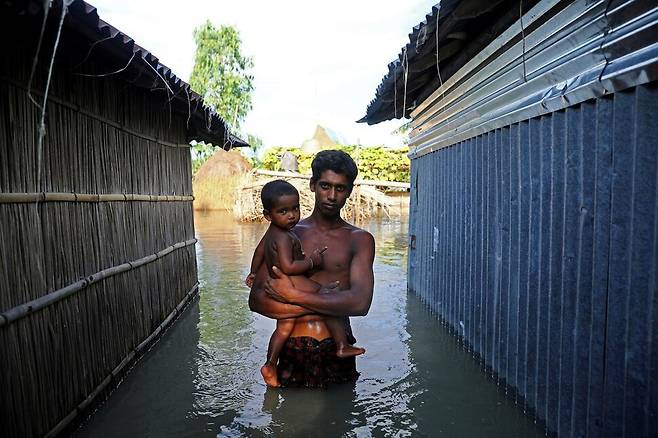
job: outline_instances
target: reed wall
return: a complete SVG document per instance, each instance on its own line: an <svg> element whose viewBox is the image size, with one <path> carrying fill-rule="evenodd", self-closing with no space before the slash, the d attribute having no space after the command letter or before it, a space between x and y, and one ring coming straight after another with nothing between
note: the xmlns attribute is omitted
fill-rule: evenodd
<svg viewBox="0 0 658 438"><path fill-rule="evenodd" d="M116 69L116 65L103 65L76 44L76 34L64 34L56 55L47 103L45 133L41 148L38 141L41 110L29 97L42 104L53 40L47 31L43 50L30 91L28 87L35 41L17 42L3 53L0 76L0 276L0 417L4 436L40 436L58 433L117 381L125 366L146 349L155 332L159 333L196 289L197 279L193 226L190 152L186 145L187 114L172 108L162 82L149 89L134 86L125 74L89 77L77 73L100 75ZM38 300L77 282L80 289L39 308ZM41 194L38 201L23 201L21 194ZM85 193L126 196L85 197ZM67 197L57 200L57 193L76 194ZM158 195L146 201L136 195ZM143 72L129 71L136 78Z"/></svg>
<svg viewBox="0 0 658 438"><path fill-rule="evenodd" d="M424 300L481 361L498 383L507 387L520 405L545 423L550 433L566 437L652 437L658 430L658 276L658 129L654 119L658 111L658 83L653 82L494 130L412 160L412 176L410 228L409 288Z"/></svg>

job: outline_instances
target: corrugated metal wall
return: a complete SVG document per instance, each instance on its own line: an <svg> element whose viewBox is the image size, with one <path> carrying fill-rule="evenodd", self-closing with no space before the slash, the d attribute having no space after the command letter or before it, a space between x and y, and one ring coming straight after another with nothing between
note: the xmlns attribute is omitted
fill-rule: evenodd
<svg viewBox="0 0 658 438"><path fill-rule="evenodd" d="M499 379L514 388L518 401L561 436L649 436L658 434L658 180L658 83L654 82L492 131L412 160L409 277L409 286L467 342Z"/></svg>

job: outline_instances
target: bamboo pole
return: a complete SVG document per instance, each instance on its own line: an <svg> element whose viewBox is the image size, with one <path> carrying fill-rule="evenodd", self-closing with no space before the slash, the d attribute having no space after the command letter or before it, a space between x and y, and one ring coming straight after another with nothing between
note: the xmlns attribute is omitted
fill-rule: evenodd
<svg viewBox="0 0 658 438"><path fill-rule="evenodd" d="M353 193L354 202L353 215L353 222L356 223L360 222L361 218L361 190L360 186L356 186Z"/></svg>
<svg viewBox="0 0 658 438"><path fill-rule="evenodd" d="M245 185L241 186L240 189L243 190L247 190L259 187L261 187L268 183L277 180L274 178L263 181L259 181Z"/></svg>
<svg viewBox="0 0 658 438"><path fill-rule="evenodd" d="M173 251L196 243L198 239L192 239L187 241L177 243L158 252L134 261L129 262L102 270L83 279L33 300L10 309L0 314L0 327L7 326L18 320L64 299L69 296L87 288L87 287L104 279L125 272L132 270L161 258Z"/></svg>
<svg viewBox="0 0 658 438"><path fill-rule="evenodd" d="M139 194L92 194L70 193L41 192L39 193L0 193L0 204L22 203L45 202L125 202L129 201L152 202L170 202L193 201L195 196L186 195L161 195Z"/></svg>
<svg viewBox="0 0 658 438"><path fill-rule="evenodd" d="M395 188L410 189L410 183L378 180L368 180L358 179L354 181L354 186L363 185L387 187ZM296 178L309 180L312 176L291 172L271 171L258 169L253 172L258 175L279 177L284 178Z"/></svg>
<svg viewBox="0 0 658 438"><path fill-rule="evenodd" d="M128 354L92 392L77 406L52 429L45 436L46 438L55 437L59 435L75 418L82 414L114 380L118 383L118 379L128 366L138 360L148 351L148 347L154 345L160 337L182 313L197 293L199 288L198 281L186 294L182 300L153 332Z"/></svg>

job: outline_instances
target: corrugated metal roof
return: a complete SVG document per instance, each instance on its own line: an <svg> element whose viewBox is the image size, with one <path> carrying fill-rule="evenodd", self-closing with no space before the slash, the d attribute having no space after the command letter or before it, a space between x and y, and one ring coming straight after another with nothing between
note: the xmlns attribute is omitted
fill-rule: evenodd
<svg viewBox="0 0 658 438"><path fill-rule="evenodd" d="M520 0L444 0L434 6L422 22L415 26L409 36L409 42L402 49L396 60L388 64L388 71L376 91L375 97L367 107L366 114L359 122L366 122L371 125L390 119L408 117L410 112L462 66L483 47L499 35L511 23L520 16ZM527 10L535 4L537 0L522 1L523 10ZM437 50L437 39L440 45Z"/></svg>
<svg viewBox="0 0 658 438"><path fill-rule="evenodd" d="M65 28L76 30L94 46L92 50L130 58L141 59L150 68L143 68L140 81L135 81L133 85L151 88L155 81L165 81L172 94L171 99L175 99L189 105L190 119L189 136L200 141L206 141L226 148L247 146L248 144L236 136L228 132L226 124L219 115L204 104L202 97L191 89L190 85L175 75L170 68L161 63L157 57L139 45L130 37L100 18L94 6L82 0L66 0L69 4L64 23ZM43 16L45 2L33 0L7 0L3 3L17 14L24 14L40 20ZM51 3L48 13L48 20L59 20L61 15L62 1L56 0Z"/></svg>
<svg viewBox="0 0 658 438"><path fill-rule="evenodd" d="M658 79L658 0L625 0L611 3L606 0L575 0L567 3L561 0L542 0L473 58L412 112L413 119L409 142L412 158L447 147L466 139L527 119L567 108L581 102L616 92Z"/></svg>

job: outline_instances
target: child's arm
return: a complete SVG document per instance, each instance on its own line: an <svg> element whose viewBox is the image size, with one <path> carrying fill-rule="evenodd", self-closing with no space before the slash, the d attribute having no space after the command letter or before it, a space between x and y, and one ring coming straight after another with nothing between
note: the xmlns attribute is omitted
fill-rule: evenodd
<svg viewBox="0 0 658 438"><path fill-rule="evenodd" d="M245 283L248 287L252 287L254 279L258 270L264 261L265 247L265 235L263 237L254 251L250 268L250 272L246 278Z"/></svg>
<svg viewBox="0 0 658 438"><path fill-rule="evenodd" d="M321 265L322 257L321 252L316 250L311 257L306 256L303 260L293 260L293 245L292 241L288 235L281 233L275 237L274 242L276 246L278 263L275 265L288 275L301 275L317 266Z"/></svg>

